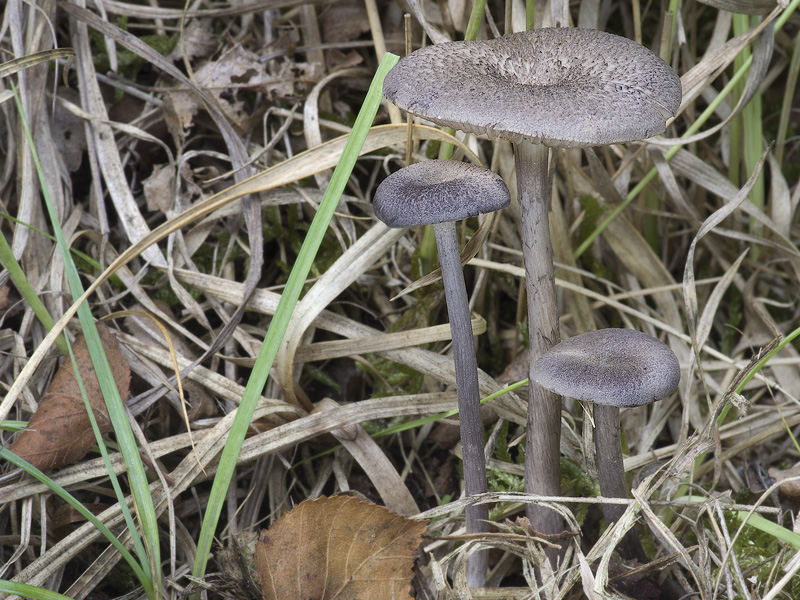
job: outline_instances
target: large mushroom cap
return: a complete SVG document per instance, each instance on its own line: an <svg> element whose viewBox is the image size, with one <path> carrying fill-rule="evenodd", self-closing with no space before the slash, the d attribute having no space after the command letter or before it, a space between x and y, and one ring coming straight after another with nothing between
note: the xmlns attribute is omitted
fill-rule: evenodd
<svg viewBox="0 0 800 600"><path fill-rule="evenodd" d="M584 333L561 342L554 346L534 363L531 372L532 379L541 386L560 395L594 403L622 407L639 406L666 398L678 387L681 373L678 360L670 348L656 339L638 331L612 328Z"/></svg>
<svg viewBox="0 0 800 600"><path fill-rule="evenodd" d="M396 228L455 221L505 208L510 202L509 190L501 177L491 171L472 164L447 160L431 160L408 166L387 177L378 187L373 198L373 209L376 217L390 227Z"/></svg>
<svg viewBox="0 0 800 600"><path fill-rule="evenodd" d="M667 118L675 114L682 96L680 79L667 64L649 50L629 39L591 29L565 28L544 28L509 35L487 41L442 43L416 51L399 61L388 74L384 83L384 95L400 108L441 125L468 132L507 139L515 143L525 140L550 146L580 147L618 143L648 138L665 130Z"/></svg>

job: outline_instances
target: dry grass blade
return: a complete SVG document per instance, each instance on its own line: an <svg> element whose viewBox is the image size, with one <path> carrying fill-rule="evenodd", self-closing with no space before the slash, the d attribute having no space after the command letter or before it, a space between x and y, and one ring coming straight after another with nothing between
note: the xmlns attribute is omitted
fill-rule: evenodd
<svg viewBox="0 0 800 600"><path fill-rule="evenodd" d="M95 117L95 127L91 129L89 142L98 161L104 181L116 210L121 217L129 242L135 244L150 235L150 229L138 206L127 181L112 129L108 124L109 119L105 103L97 80L97 76L92 59L92 52L87 28L78 22L74 35L77 67L84 110ZM166 264L160 251L154 247L149 247L142 250L142 255L156 266Z"/></svg>
<svg viewBox="0 0 800 600"><path fill-rule="evenodd" d="M466 243L460 254L460 259L462 266L466 266L478 253L488 238L495 218L495 213L489 213L483 220L475 233ZM441 268L438 268L425 275L406 287L392 298L393 301L424 287L435 283L441 280Z"/></svg>
<svg viewBox="0 0 800 600"><path fill-rule="evenodd" d="M412 517L421 511L405 483L384 452L361 425L352 425L348 427L332 431L334 436L359 464L376 489L387 508L398 515ZM321 412L335 410L339 405L331 399L322 399L314 410Z"/></svg>
<svg viewBox="0 0 800 600"><path fill-rule="evenodd" d="M576 261L572 254L572 247L569 241L569 235L567 217L561 202L553 202L550 216L551 234L557 278L566 280L576 287L583 287L583 276L578 271ZM586 296L569 292L565 296L565 301L574 322L575 331L582 332L596 329L596 323Z"/></svg>
<svg viewBox="0 0 800 600"><path fill-rule="evenodd" d="M706 219L695 236L688 250L683 282L688 324L697 362L700 363L697 339L697 318L698 310L694 271L694 256L697 243L709 232L737 209L742 202L746 199L749 192L759 175L766 158L765 152L744 188L729 202Z"/></svg>
<svg viewBox="0 0 800 600"><path fill-rule="evenodd" d="M681 77L684 94L682 105L694 100L704 89L708 83L708 78L712 78L724 68L731 64L733 60L769 23L771 19L761 22L759 26L741 34L729 40L722 46L705 55L701 61Z"/></svg>
<svg viewBox="0 0 800 600"><path fill-rule="evenodd" d="M775 0L698 0L702 3L723 10L736 13L740 13L760 15L767 14L776 8L780 3Z"/></svg>
<svg viewBox="0 0 800 600"><path fill-rule="evenodd" d="M786 238L790 237L790 225L792 221L794 210L792 204L789 186L773 153L768 154L768 161L770 169L771 182L769 204L770 208L770 215L778 230L781 235Z"/></svg>
<svg viewBox="0 0 800 600"><path fill-rule="evenodd" d="M670 530L658 517L643 498L634 490L633 495L639 501L643 517L661 544L670 552L678 553L680 564L691 573L700 597L704 599L711 598L711 592L707 575L696 564L684 546Z"/></svg>
<svg viewBox="0 0 800 600"><path fill-rule="evenodd" d="M70 60L75 57L75 52L70 48L61 48L52 50L45 50L11 60L0 65L0 79L3 79L11 75L40 64L62 59Z"/></svg>
<svg viewBox="0 0 800 600"><path fill-rule="evenodd" d="M244 3L240 6L224 8L196 9L187 10L157 6L150 6L116 0L108 0L104 5L104 9L111 14L154 20L158 19L171 20L209 17L216 18L232 17L265 11L297 7L308 2L301 0L263 0ZM323 6L336 0L317 0L313 3Z"/></svg>
<svg viewBox="0 0 800 600"><path fill-rule="evenodd" d="M395 350L385 350L380 354L390 359L434 378L449 385L456 385L454 368L451 360L438 354L418 348L404 348ZM317 326L347 338L360 338L377 336L382 332L355 321L343 318L329 311L322 311L313 323ZM181 280L195 288L215 295L222 300L235 301L241 284L234 284L228 281L220 282L214 278L186 271L176 272ZM493 405L502 417L517 423L525 423L525 414L524 405L515 394L509 393L494 400ZM251 309L273 314L280 296L263 290L257 290L249 302ZM495 380L484 373L479 371L479 382L481 394L487 396L503 389Z"/></svg>
<svg viewBox="0 0 800 600"><path fill-rule="evenodd" d="M346 138L338 138L301 154L210 197L156 228L144 238L125 250L87 290L82 297L65 312L34 353L0 404L0 418L5 418L57 336L61 334L65 325L75 314L79 305L90 297L119 268L168 235L230 203L246 195L282 186L336 165L346 142ZM401 144L405 141L406 126L388 126L373 127L362 149L362 154L384 147ZM429 127L414 126L419 137L451 142L462 147L462 143L445 133ZM238 297L230 302L240 303L244 289Z"/></svg>
<svg viewBox="0 0 800 600"><path fill-rule="evenodd" d="M295 351L295 361L299 363L326 360L333 358L371 353L381 353L388 350L422 346L435 342L451 340L450 325L438 325L425 328L413 330L339 341L319 342L301 346ZM478 315L473 315L472 324L473 335L480 335L486 332L486 321Z"/></svg>
<svg viewBox="0 0 800 600"><path fill-rule="evenodd" d="M354 244L344 252L341 256L312 287L296 307L290 324L284 336L284 341L276 358L276 369L279 381L288 400L310 410L311 403L302 393L298 394L294 383L295 354L302 341L303 334L321 311L325 307L387 252L392 245L405 233L402 229L391 229L378 222Z"/></svg>

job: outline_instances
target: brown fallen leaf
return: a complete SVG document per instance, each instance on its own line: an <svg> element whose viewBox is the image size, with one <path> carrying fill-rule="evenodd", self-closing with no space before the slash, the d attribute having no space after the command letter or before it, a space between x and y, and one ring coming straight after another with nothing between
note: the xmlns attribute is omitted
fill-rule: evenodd
<svg viewBox="0 0 800 600"><path fill-rule="evenodd" d="M82 459L96 441L71 361L65 360L42 398L36 411L31 417L25 430L19 433L8 449L46 473ZM73 345L73 351L85 390L101 432L111 431L112 427L99 384L92 365L85 339L81 334ZM130 372L127 361L121 353L115 337L105 324L98 322L97 329L121 397L125 399L129 392Z"/></svg>
<svg viewBox="0 0 800 600"><path fill-rule="evenodd" d="M414 559L428 522L398 516L383 507L351 497L335 496L301 502L267 530L262 531L256 550L256 562L264 600L312 599L319 600L376 600L410 598Z"/></svg>
<svg viewBox="0 0 800 600"><path fill-rule="evenodd" d="M172 208L174 196L174 170L170 165L155 165L150 176L142 182L142 186L148 211L154 211L159 210L165 214Z"/></svg>
<svg viewBox="0 0 800 600"><path fill-rule="evenodd" d="M47 512L47 529L49 538L54 542L59 541L74 531L80 525L87 521L86 517L70 505L65 504L52 508L48 507ZM93 514L98 515L111 505L104 503L92 503L84 502L83 506Z"/></svg>
<svg viewBox="0 0 800 600"><path fill-rule="evenodd" d="M768 475L781 483L779 487L780 493L786 497L795 498L800 497L800 480L796 479L800 476L800 463L784 470L773 467L768 470Z"/></svg>

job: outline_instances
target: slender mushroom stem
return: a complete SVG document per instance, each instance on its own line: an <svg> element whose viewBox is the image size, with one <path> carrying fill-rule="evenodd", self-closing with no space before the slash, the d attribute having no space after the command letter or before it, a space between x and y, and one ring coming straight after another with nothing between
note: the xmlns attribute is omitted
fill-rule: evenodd
<svg viewBox="0 0 800 600"><path fill-rule="evenodd" d="M455 223L450 221L434 225L453 343L464 473L466 496L485 493L487 489L483 435L476 359L467 292L462 269ZM481 551L470 556L467 568L467 583L473 587L484 587L488 563L488 551ZM467 533L488 532L488 506L483 504L469 507L465 511Z"/></svg>
<svg viewBox="0 0 800 600"><path fill-rule="evenodd" d="M593 409L595 429L595 444L597 459L598 475L602 496L609 498L628 498L628 488L625 476L621 444L620 421L620 409L616 406L596 404ZM627 559L636 559L643 563L648 560L637 534L632 528L627 532L618 548L622 556ZM603 511L607 525L610 526L621 518L626 509L625 505L615 504L603 504Z"/></svg>
<svg viewBox="0 0 800 600"><path fill-rule="evenodd" d="M553 258L548 215L551 193L548 165L549 149L543 145L524 142L514 145L515 153L517 185L526 280L531 368L535 361L560 340L554 276ZM561 402L559 397L536 384L531 376L528 410L525 467L525 491L532 494L560 496L560 450ZM544 533L560 533L564 527L559 513L535 504L527 504L526 513L534 530ZM550 553L552 562L558 553Z"/></svg>

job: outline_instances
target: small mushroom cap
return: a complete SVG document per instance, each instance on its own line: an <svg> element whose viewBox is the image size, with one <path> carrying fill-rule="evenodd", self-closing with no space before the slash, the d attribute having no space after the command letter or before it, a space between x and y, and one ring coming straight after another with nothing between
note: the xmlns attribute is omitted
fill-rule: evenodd
<svg viewBox="0 0 800 600"><path fill-rule="evenodd" d="M390 227L397 228L461 220L470 217L502 209L510 204L510 196L506 184L496 173L478 166L462 162L446 160L431 160L408 166L392 174L381 183L374 194L373 205L375 216Z"/></svg>
<svg viewBox="0 0 800 600"><path fill-rule="evenodd" d="M541 386L559 395L599 404L621 407L633 407L651 403L668 397L678 386L681 374L679 362L670 348L651 336L632 330L611 328L584 333L561 342L553 347L535 362L531 370L531 378Z"/></svg>
<svg viewBox="0 0 800 600"><path fill-rule="evenodd" d="M524 140L556 147L580 147L611 144L644 139L664 132L667 118L675 115L682 97L681 81L671 67L646 48L626 38L591 29L567 28L544 28L512 34L488 41L443 43L421 49L400 60L386 76L383 90L386 97L400 108L438 124L463 131L507 139L516 144Z"/></svg>

